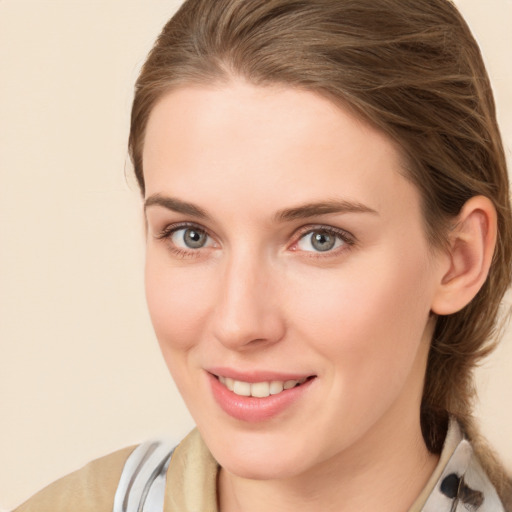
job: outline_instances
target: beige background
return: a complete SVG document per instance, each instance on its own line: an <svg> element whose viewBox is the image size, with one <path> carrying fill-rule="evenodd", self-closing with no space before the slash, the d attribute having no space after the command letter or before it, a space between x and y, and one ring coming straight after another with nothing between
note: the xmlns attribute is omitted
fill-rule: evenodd
<svg viewBox="0 0 512 512"><path fill-rule="evenodd" d="M140 65L158 31L180 2L153 0L0 0L0 414L0 508L8 509L59 476L102 454L162 433L178 439L193 425L160 358L145 308L142 277L143 240L138 193L131 179L125 179L126 141L132 87ZM512 146L512 0L459 0L460 5L481 44L494 83L509 160ZM505 343L478 374L483 429L512 469L512 346L512 334L509 328Z"/></svg>

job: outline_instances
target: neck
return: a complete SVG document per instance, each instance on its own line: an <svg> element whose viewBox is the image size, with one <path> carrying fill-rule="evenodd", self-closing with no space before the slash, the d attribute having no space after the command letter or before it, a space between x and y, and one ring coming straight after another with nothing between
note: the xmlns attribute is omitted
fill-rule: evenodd
<svg viewBox="0 0 512 512"><path fill-rule="evenodd" d="M280 512L296 512L316 510L343 512L362 512L371 511L388 512L407 511L425 486L437 463L438 457L429 453L424 443L418 418L404 418L399 429L394 425L378 425L348 450L310 469L307 473L282 480L253 480L241 478L222 469L219 474L219 500L221 512L260 512L265 509ZM383 435L386 442L382 443Z"/></svg>

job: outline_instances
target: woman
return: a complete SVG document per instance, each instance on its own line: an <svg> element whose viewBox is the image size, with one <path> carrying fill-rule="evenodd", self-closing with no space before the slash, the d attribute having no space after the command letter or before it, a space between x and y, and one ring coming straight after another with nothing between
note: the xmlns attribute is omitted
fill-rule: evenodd
<svg viewBox="0 0 512 512"><path fill-rule="evenodd" d="M454 6L446 0L405 2L401 0L305 1L279 0L188 0L162 31L138 79L132 113L130 152L144 201L147 230L146 286L149 309L164 358L199 428L174 449L155 442L114 454L49 487L18 510L77 510L327 510L498 511L510 506L510 479L479 437L472 418L472 368L492 347L498 307L511 278L512 223L505 161L490 87L477 45Z"/></svg>

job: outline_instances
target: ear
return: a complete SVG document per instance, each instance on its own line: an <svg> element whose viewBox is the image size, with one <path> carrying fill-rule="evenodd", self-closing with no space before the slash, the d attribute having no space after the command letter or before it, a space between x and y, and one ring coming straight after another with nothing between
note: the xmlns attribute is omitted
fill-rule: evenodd
<svg viewBox="0 0 512 512"><path fill-rule="evenodd" d="M449 235L449 245L446 250L441 277L434 295L431 311L439 315L446 315L454 313L460 310L474 298L486 280L493 256L497 233L497 215L493 203L485 196L475 196L467 201L456 218L452 229Z"/></svg>

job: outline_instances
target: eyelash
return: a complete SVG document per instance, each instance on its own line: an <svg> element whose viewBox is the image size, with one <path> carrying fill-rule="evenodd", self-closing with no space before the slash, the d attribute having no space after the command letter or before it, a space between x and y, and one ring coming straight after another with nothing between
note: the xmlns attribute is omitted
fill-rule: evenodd
<svg viewBox="0 0 512 512"><path fill-rule="evenodd" d="M212 238L209 234L207 230L200 226L193 223L180 223L178 224L171 224L167 226L156 235L156 239L166 241L172 253L179 258L193 258L201 256L200 251L197 249L186 250L178 247L172 243L171 238L175 232L184 229L192 229L198 232L203 233L210 238Z"/></svg>
<svg viewBox="0 0 512 512"><path fill-rule="evenodd" d="M325 252L319 251L302 251L305 257L315 258L316 259L337 256L341 253L351 249L356 245L356 238L350 233L345 230L328 225L308 225L299 229L294 236L294 241L289 249L295 251L300 249L295 248L303 238L314 233L325 233L341 240L342 246L337 248L326 250Z"/></svg>
<svg viewBox="0 0 512 512"><path fill-rule="evenodd" d="M297 230L293 236L294 242L288 246L289 250L298 251L297 246L303 238L316 232L322 232L341 240L343 246L336 248L327 250L323 253L322 251L302 251L305 257L316 258L322 258L331 257L345 251L349 250L356 245L356 239L352 234L342 229L327 225L307 225ZM201 256L201 248L187 250L178 247L171 242L171 238L177 231L188 228L204 234L209 238L213 239L206 229L194 223L180 223L178 224L171 224L167 226L156 235L156 239L167 241L170 249L175 255L181 258L193 258Z"/></svg>

